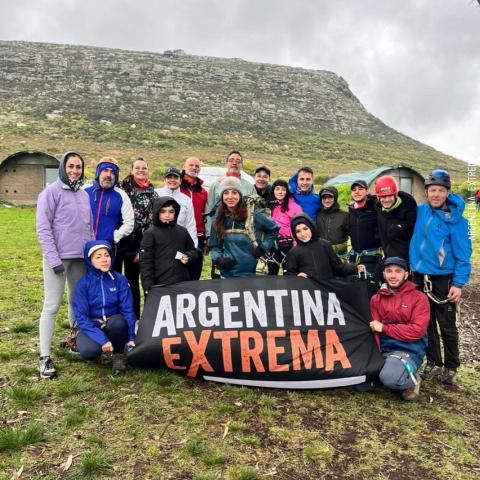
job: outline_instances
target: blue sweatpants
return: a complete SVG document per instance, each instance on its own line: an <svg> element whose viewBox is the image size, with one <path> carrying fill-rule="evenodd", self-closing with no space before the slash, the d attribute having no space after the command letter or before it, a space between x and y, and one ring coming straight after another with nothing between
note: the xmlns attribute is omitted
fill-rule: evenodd
<svg viewBox="0 0 480 480"><path fill-rule="evenodd" d="M393 390L405 390L414 386L414 383L410 375L405 366L402 362L401 358L410 365L413 373L417 372L417 367L415 363L407 353L400 351L384 352L385 362L379 374L379 380L384 386Z"/></svg>

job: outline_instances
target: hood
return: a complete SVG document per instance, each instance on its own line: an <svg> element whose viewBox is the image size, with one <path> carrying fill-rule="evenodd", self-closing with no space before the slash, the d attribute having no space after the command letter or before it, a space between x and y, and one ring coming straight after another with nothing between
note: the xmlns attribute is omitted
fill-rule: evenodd
<svg viewBox="0 0 480 480"><path fill-rule="evenodd" d="M332 186L328 186L320 189L319 194L320 198L323 194L327 193L333 196L336 203L338 200L338 191L336 187Z"/></svg>
<svg viewBox="0 0 480 480"><path fill-rule="evenodd" d="M178 202L174 198L170 196L162 196L155 200L153 205L152 214L152 221L153 225L158 226L164 226L165 224L159 220L158 215L161 209L167 202L172 203L173 207L175 211L175 219L168 225L175 225L177 221L179 214L180 210L180 206Z"/></svg>
<svg viewBox="0 0 480 480"><path fill-rule="evenodd" d="M290 223L291 229L292 234L298 244L306 244L298 239L295 233L295 229L297 225L302 223L307 225L311 229L312 233L312 237L310 241L306 243L310 243L317 240L317 231L315 222L305 213L299 213L293 217Z"/></svg>
<svg viewBox="0 0 480 480"><path fill-rule="evenodd" d="M298 173L295 173L289 180L288 185L289 183L290 190L293 194L298 193L298 188L299 190L298 183ZM312 193L314 190L314 185L312 185L312 187L306 192L302 192L303 196Z"/></svg>
<svg viewBox="0 0 480 480"><path fill-rule="evenodd" d="M400 288L396 291L395 292L389 289L387 284L383 282L381 287L378 291L379 294L386 296L391 296L398 293L404 293L413 291L418 289L417 285L411 281L407 279Z"/></svg>
<svg viewBox="0 0 480 480"><path fill-rule="evenodd" d="M450 216L442 215L441 218L447 223L456 223L460 221L462 217L465 207L465 202L461 197L451 192L447 199L447 205L450 211Z"/></svg>
<svg viewBox="0 0 480 480"><path fill-rule="evenodd" d="M111 259L111 263L110 272L113 270L114 256L111 244L107 241L101 240L93 240L89 241L85 244L84 251L84 261L88 271L99 274L100 272L98 269L94 268L91 262L90 258L88 254L91 249L96 246L101 246L108 249L110 253Z"/></svg>
<svg viewBox="0 0 480 480"><path fill-rule="evenodd" d="M95 180L99 185L99 177L101 172L106 169L110 169L114 172L114 176L115 180L114 185L115 186L119 184L119 171L118 166L111 162L105 161L106 162L101 162L97 165L95 173Z"/></svg>
<svg viewBox="0 0 480 480"><path fill-rule="evenodd" d="M82 156L76 152L72 151L66 151L63 155L60 161L59 168L59 176L60 180L72 190L77 191L82 185L85 178L85 170L84 161ZM76 156L81 159L82 165L82 174L79 180L73 181L69 180L68 175L67 177L65 166L67 158L72 155Z"/></svg>

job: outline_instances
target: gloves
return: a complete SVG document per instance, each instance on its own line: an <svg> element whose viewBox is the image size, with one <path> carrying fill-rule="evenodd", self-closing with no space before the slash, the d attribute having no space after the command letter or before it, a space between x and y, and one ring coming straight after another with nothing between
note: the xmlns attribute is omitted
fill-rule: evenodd
<svg viewBox="0 0 480 480"><path fill-rule="evenodd" d="M266 252L265 251L262 247L258 246L256 247L255 247L252 253L254 257L255 258L257 259L265 255Z"/></svg>
<svg viewBox="0 0 480 480"><path fill-rule="evenodd" d="M219 257L215 262L215 263L219 268L224 269L228 269L232 268L235 264L235 262L232 258L224 257Z"/></svg>

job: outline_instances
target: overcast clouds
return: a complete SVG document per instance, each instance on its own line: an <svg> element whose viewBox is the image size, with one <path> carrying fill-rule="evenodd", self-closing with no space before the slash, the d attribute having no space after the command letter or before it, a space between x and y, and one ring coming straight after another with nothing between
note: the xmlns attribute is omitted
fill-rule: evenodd
<svg viewBox="0 0 480 480"><path fill-rule="evenodd" d="M16 0L0 0L0 39L79 44L161 52L180 48L191 54L225 57L239 57L247 60L331 70L345 78L353 92L368 110L390 126L416 139L464 160L480 163L480 4L473 0L269 0Z"/></svg>

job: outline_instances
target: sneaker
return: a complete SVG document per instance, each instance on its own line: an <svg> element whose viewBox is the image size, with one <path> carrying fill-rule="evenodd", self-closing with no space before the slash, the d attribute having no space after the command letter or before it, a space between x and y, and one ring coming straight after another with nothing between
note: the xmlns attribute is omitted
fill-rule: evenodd
<svg viewBox="0 0 480 480"><path fill-rule="evenodd" d="M79 355L80 353L78 349L76 344L76 340L79 330L77 327L73 327L70 332L70 334L64 341L60 343L60 347L68 349L69 352L75 354Z"/></svg>
<svg viewBox="0 0 480 480"><path fill-rule="evenodd" d="M455 385L455 381L456 373L457 373L456 369L450 368L444 368L442 374L441 380L443 384L449 385L451 386Z"/></svg>
<svg viewBox="0 0 480 480"><path fill-rule="evenodd" d="M57 374L57 372L54 366L50 356L42 356L44 357L40 357L39 366L39 370L40 378L45 379L53 379Z"/></svg>
<svg viewBox="0 0 480 480"><path fill-rule="evenodd" d="M420 375L423 380L428 381L432 379L437 376L440 376L442 373L442 367L434 364L433 362L427 362L427 363Z"/></svg>
<svg viewBox="0 0 480 480"><path fill-rule="evenodd" d="M401 392L402 399L409 402L413 402L417 400L419 395L420 387L421 383L421 379L420 375L416 372L415 376L417 383L410 388L406 389Z"/></svg>
<svg viewBox="0 0 480 480"><path fill-rule="evenodd" d="M126 355L117 353L112 355L112 371L114 375L124 373L126 369L126 363L125 356Z"/></svg>

